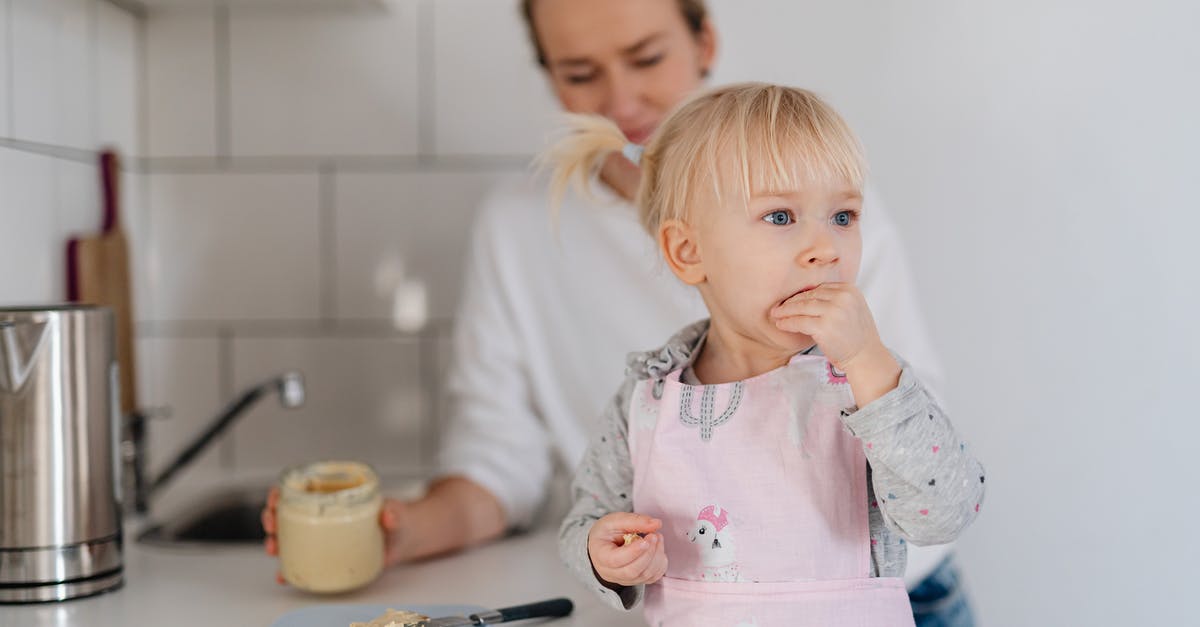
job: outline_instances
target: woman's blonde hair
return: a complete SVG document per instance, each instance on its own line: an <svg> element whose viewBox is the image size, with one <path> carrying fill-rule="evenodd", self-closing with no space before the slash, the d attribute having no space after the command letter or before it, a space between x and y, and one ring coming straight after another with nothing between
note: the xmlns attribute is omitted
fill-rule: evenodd
<svg viewBox="0 0 1200 627"><path fill-rule="evenodd" d="M689 220L692 208L705 202L746 204L754 195L800 189L811 183L844 183L861 191L867 171L861 145L845 121L827 104L807 90L764 83L741 83L704 92L685 102L665 119L649 140L640 159L642 177L635 200L643 227L655 238L660 225L667 220ZM551 189L556 207L572 181L587 195L591 181L611 152L621 152L628 141L614 123L600 116L569 114L567 134L540 158L552 171Z"/></svg>

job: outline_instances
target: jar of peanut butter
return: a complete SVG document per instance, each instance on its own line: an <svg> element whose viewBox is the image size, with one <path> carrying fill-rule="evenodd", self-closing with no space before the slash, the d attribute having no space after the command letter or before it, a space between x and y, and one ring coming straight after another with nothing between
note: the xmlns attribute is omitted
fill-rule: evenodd
<svg viewBox="0 0 1200 627"><path fill-rule="evenodd" d="M378 577L383 568L384 538L379 522L382 499L377 475L370 466L362 463L343 461L322 461L286 469L280 478L280 497L277 507L277 537L281 570L288 583L300 589L318 593L334 593L347 591L364 586Z"/></svg>

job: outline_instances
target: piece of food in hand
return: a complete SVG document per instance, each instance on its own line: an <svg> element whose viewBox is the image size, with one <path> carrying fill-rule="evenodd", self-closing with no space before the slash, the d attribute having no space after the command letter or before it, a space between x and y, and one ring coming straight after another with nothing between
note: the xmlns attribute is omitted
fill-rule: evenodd
<svg viewBox="0 0 1200 627"><path fill-rule="evenodd" d="M642 537L636 533L626 533L623 537L624 542L623 542L622 546L626 546L630 544L640 537Z"/></svg>
<svg viewBox="0 0 1200 627"><path fill-rule="evenodd" d="M389 608L384 614L368 622L352 622L349 627L405 627L423 620L428 620L430 617L417 613L404 610L397 610Z"/></svg>

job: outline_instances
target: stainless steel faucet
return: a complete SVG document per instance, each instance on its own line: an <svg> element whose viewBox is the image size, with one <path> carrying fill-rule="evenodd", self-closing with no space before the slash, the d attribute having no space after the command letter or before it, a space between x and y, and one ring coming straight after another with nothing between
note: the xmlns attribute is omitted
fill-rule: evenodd
<svg viewBox="0 0 1200 627"><path fill-rule="evenodd" d="M139 515L148 512L150 499L167 484L227 428L264 396L272 392L277 394L283 407L290 409L303 405L305 398L305 388L303 376L300 372L290 371L265 381L246 390L219 413L205 430L199 433L165 468L157 477L148 481L145 474L146 453L145 448L147 415L137 412L129 417L126 463L132 482L133 508Z"/></svg>

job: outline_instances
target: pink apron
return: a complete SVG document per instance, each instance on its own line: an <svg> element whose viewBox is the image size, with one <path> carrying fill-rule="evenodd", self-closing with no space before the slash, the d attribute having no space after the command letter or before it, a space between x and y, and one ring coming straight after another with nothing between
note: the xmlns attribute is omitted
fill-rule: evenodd
<svg viewBox="0 0 1200 627"><path fill-rule="evenodd" d="M662 519L668 565L666 577L646 588L645 616L652 627L913 626L913 618L902 579L870 577L870 548L865 459L860 442L843 427L839 411L855 404L847 381L823 356L796 355L786 367L740 382L708 386L681 384L678 370L661 382L644 381L635 386L630 407L629 440L635 474L633 492L634 511Z"/></svg>

